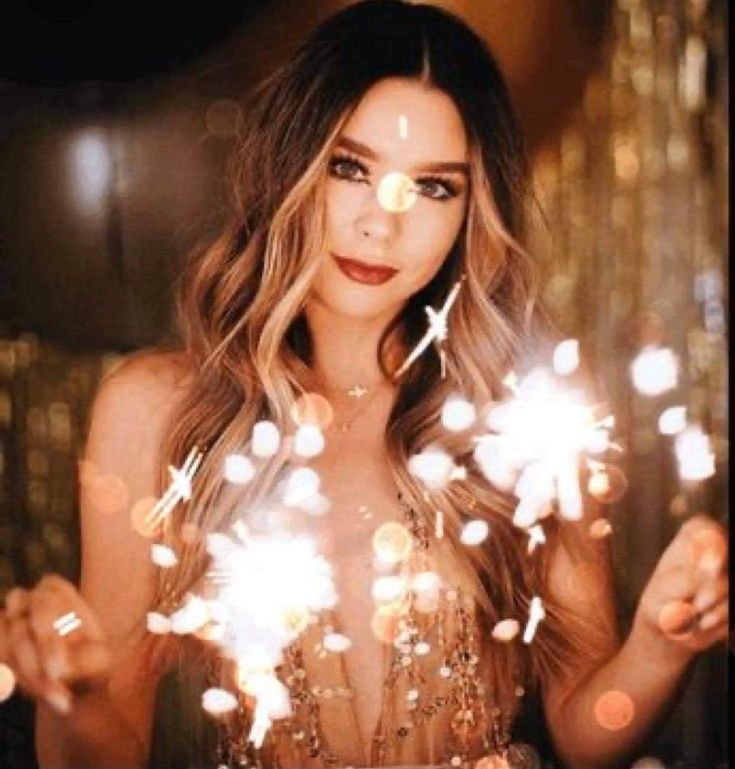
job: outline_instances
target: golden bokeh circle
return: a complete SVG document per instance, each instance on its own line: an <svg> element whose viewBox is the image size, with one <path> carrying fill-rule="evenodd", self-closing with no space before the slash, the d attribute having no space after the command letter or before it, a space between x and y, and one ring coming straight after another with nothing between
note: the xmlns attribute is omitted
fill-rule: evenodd
<svg viewBox="0 0 735 769"><path fill-rule="evenodd" d="M395 564L406 560L410 555L412 547L412 540L411 535L405 526L397 522L389 522L380 526L373 535L373 549L377 557L383 562Z"/></svg>
<svg viewBox="0 0 735 769"><path fill-rule="evenodd" d="M375 611L371 620L371 631L376 638L383 643L390 644L394 642L398 636L399 630L398 624L400 619L400 613L385 607L380 607Z"/></svg>
<svg viewBox="0 0 735 769"><path fill-rule="evenodd" d="M598 501L605 504L611 504L620 500L628 489L628 482L623 472L618 467L611 465L607 465L604 469L593 472L588 481L588 492Z"/></svg>
<svg viewBox="0 0 735 769"><path fill-rule="evenodd" d="M138 534L146 538L153 538L157 536L160 530L160 525L152 525L150 519L149 514L158 501L156 497L150 496L141 499L134 504L131 510L130 517L132 527Z"/></svg>
<svg viewBox="0 0 735 769"><path fill-rule="evenodd" d="M411 178L401 172L393 171L384 175L378 185L377 195L380 205L387 211L395 213L405 212L413 206L417 197L414 183Z"/></svg>
<svg viewBox="0 0 735 769"><path fill-rule="evenodd" d="M86 495L89 502L96 511L106 515L112 515L124 509L129 504L129 493L125 482L119 477L113 474L97 474L86 487Z"/></svg>
<svg viewBox="0 0 735 769"><path fill-rule="evenodd" d="M300 396L294 403L291 410L292 418L298 426L311 425L317 425L323 432L329 427L334 418L334 411L330 403L325 397L318 393L314 392L308 392Z"/></svg>
<svg viewBox="0 0 735 769"><path fill-rule="evenodd" d="M594 707L595 719L601 727L610 731L619 731L627 727L633 720L635 713L635 706L630 696L623 691L615 690L610 690L603 693L597 700Z"/></svg>

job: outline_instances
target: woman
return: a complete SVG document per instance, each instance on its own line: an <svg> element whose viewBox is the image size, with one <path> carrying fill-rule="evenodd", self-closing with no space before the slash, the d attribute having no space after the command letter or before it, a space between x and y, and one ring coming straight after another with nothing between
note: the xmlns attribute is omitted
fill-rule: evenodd
<svg viewBox="0 0 735 769"><path fill-rule="evenodd" d="M408 458L437 441L458 457L472 450L460 432L449 441L438 420L443 402L456 390L480 405L501 396L504 374L530 351L537 324L531 265L521 246L527 170L518 128L504 82L484 43L456 17L435 8L390 0L367 0L330 17L259 91L234 168L233 216L218 241L193 258L182 278L178 306L183 342L178 350L137 355L104 379L94 405L82 476L83 569L80 590L52 575L30 591L11 591L0 629L0 658L12 667L22 688L38 702L38 756L43 767L209 766L219 761L270 766L532 766L532 752L512 740L524 690L541 698L555 750L567 767L612 767L629 756L658 716L693 656L725 637L728 622L723 538L713 523L697 518L685 523L645 588L629 637L622 644L616 635L607 550L587 536L589 517L577 525L546 519L546 543L529 558L526 533L511 524L513 502L467 463L467 476L430 495L407 469ZM335 417L325 429L326 448L311 461L333 506L327 516L312 519L313 533L332 564L341 600L333 621L353 645L335 661L314 650L311 627L286 653L280 673L291 690L293 718L275 722L260 752L247 743L248 703L212 741L198 700L204 687L231 674L217 670L206 643L148 633L145 615L153 608L168 615L201 582L208 565L203 535L229 529L243 505L231 504L233 488L221 479L224 459L238 450L258 420L272 419L285 435L294 432L294 405L307 392L327 396ZM401 620L427 636L424 659L395 647L395 635L373 632L371 537L377 526L400 521L411 531L412 548L441 574L446 589L430 612L409 611ZM130 527L129 509L163 493L168 465L181 466L193 446L207 447L189 502L176 508L158 534L179 556L175 568L159 572L150 561L150 542ZM459 281L462 287L448 316L447 337L401 372L401 365L426 331L425 305L439 309ZM528 618L533 596L543 596L545 612L532 643L498 642L490 632L503 618ZM130 502L111 516L95 508L95 483L114 474ZM492 534L481 547L466 548L457 541L461 518L467 512L490 523ZM698 611L696 627L673 633L659 622L662 609L691 605ZM65 636L54 629L58 618L74 611L82 623ZM696 544L705 541L717 557L701 569ZM443 517L445 537L433 534L437 508Z"/></svg>

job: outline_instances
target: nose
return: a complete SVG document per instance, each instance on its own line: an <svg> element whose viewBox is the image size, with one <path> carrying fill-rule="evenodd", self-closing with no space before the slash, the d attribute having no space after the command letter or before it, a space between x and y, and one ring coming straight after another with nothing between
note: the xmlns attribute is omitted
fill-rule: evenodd
<svg viewBox="0 0 735 769"><path fill-rule="evenodd" d="M355 223L359 235L377 242L390 243L399 235L401 223L401 214L387 209L380 201L376 189L370 189L370 193L366 197Z"/></svg>

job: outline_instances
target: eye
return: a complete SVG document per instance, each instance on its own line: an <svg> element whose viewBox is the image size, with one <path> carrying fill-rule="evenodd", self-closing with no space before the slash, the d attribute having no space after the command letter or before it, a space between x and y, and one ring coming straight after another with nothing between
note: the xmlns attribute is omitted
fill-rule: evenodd
<svg viewBox="0 0 735 769"><path fill-rule="evenodd" d="M447 200L456 197L458 191L456 187L452 182L436 177L421 178L417 182L417 187L429 198L435 200Z"/></svg>
<svg viewBox="0 0 735 769"><path fill-rule="evenodd" d="M337 178L357 182L367 181L363 177L367 176L368 171L364 164L354 158L340 155L336 155L329 161L329 169L331 174Z"/></svg>

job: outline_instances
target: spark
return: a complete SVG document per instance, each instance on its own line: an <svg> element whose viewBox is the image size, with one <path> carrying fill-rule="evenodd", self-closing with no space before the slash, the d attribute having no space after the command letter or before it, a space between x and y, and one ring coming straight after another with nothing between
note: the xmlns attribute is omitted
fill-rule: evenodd
<svg viewBox="0 0 735 769"><path fill-rule="evenodd" d="M447 320L448 314L458 295L461 285L461 280L454 284L443 306L438 312L428 305L424 308L428 316L429 326L428 330L395 374L396 377L401 376L410 366L428 347L434 341L439 343L441 352L441 343L447 338ZM443 365L442 374L446 373ZM442 364L445 359L442 355Z"/></svg>
<svg viewBox="0 0 735 769"><path fill-rule="evenodd" d="M542 526L539 524L535 524L528 531L529 536L528 547L527 551L529 555L533 553L537 545L545 544L546 540Z"/></svg>
<svg viewBox="0 0 735 769"><path fill-rule="evenodd" d="M538 625L545 617L545 610L539 596L534 596L531 600L529 610L529 618L524 631L523 638L523 642L527 644L531 643L537 630Z"/></svg>
<svg viewBox="0 0 735 769"><path fill-rule="evenodd" d="M490 432L473 436L476 445L474 459L487 480L502 491L514 493L519 498L512 522L518 527L528 529L557 506L560 516L567 520L580 520L584 511L579 480L580 459L593 448L596 453L611 446L608 433L615 423L611 416L596 418L592 407L584 403L582 391L560 387L552 374L544 368L533 368L521 381L512 371L503 381L513 395L492 405L485 418L485 423Z"/></svg>
<svg viewBox="0 0 735 769"><path fill-rule="evenodd" d="M191 499L191 483L205 455L195 447L190 451L181 469L172 466L168 467L171 478L171 483L166 491L153 507L146 515L144 521L147 528L154 530L166 518L180 501Z"/></svg>

